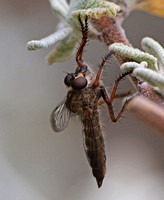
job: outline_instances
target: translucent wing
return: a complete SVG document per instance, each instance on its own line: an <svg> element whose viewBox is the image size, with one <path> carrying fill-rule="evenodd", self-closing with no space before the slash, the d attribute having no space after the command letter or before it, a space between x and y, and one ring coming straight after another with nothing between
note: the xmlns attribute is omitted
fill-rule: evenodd
<svg viewBox="0 0 164 200"><path fill-rule="evenodd" d="M50 120L51 124L52 127L55 132L59 132L65 129L68 125L68 123L70 119L70 113L71 113L66 106L65 102L66 100L64 99L55 109L52 113L51 116Z"/></svg>

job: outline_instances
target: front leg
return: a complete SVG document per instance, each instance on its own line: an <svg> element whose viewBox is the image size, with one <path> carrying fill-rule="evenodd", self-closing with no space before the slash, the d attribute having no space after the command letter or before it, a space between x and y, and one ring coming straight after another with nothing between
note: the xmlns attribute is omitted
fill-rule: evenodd
<svg viewBox="0 0 164 200"><path fill-rule="evenodd" d="M76 54L76 61L79 67L80 65L80 67L83 66L84 61L82 59L83 51L85 46L87 42L88 32L88 18L86 15L85 20L85 26L83 23L81 19L81 17L79 14L79 22L81 26L82 36L82 40L78 50Z"/></svg>

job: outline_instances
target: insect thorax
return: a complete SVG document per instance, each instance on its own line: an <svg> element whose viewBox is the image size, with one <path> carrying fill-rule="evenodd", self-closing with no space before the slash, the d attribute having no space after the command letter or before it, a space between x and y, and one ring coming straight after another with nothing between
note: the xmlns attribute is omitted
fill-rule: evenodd
<svg viewBox="0 0 164 200"><path fill-rule="evenodd" d="M85 89L78 91L73 90L69 92L68 91L67 97L66 104L68 108L70 111L75 113L79 115L83 115L85 110L89 110L92 111L97 110L98 102L99 97L98 99L97 91L95 91L91 88L90 87L86 87Z"/></svg>

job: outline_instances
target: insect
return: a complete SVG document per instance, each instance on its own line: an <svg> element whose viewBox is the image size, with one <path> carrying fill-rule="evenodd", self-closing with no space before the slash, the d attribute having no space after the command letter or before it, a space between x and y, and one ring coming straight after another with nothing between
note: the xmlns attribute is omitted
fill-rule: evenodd
<svg viewBox="0 0 164 200"><path fill-rule="evenodd" d="M63 130L67 127L70 117L71 113L74 113L80 116L83 128L82 133L84 137L84 148L90 165L92 169L93 176L96 178L98 187L100 188L102 184L104 177L106 173L106 159L104 141L104 137L101 130L98 106L106 102L111 121L116 122L120 118L122 114L125 109L127 102L124 105L117 116L116 118L113 111L112 103L114 98L122 97L124 95L116 95L116 90L118 86L119 81L129 73L129 71L121 75L115 82L110 98L109 98L104 86L100 81L101 73L105 64L107 60L111 55L111 53L106 56L103 59L99 67L96 76L82 58L84 47L87 42L88 28L88 17L85 18L85 25L82 21L79 15L79 22L81 26L82 30L82 40L79 48L76 54L76 61L78 66L74 73L70 73L65 77L64 82L68 88L68 92L66 97L54 110L51 115L51 123L52 127L55 132L59 132Z"/></svg>

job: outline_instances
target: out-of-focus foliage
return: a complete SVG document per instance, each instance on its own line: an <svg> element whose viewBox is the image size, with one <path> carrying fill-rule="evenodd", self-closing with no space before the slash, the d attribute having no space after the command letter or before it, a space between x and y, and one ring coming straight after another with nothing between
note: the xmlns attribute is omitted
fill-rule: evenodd
<svg viewBox="0 0 164 200"><path fill-rule="evenodd" d="M162 17L164 17L164 0L144 0L136 4L136 8L139 9L141 9L149 12L153 14L158 15Z"/></svg>

